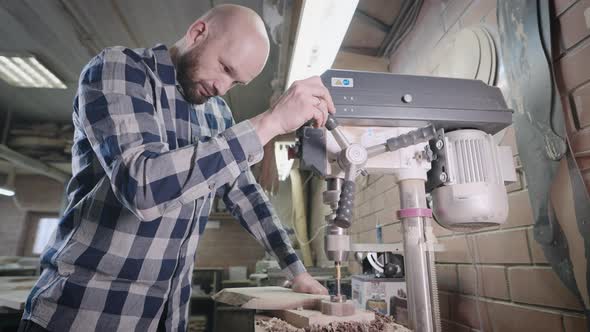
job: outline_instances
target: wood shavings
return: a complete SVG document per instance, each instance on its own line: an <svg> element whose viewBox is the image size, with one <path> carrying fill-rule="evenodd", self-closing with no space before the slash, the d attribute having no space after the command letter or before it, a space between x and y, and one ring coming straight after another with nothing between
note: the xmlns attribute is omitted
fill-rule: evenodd
<svg viewBox="0 0 590 332"><path fill-rule="evenodd" d="M398 324L390 317L375 312L375 319L371 323L355 322L345 322L331 323L326 326L312 326L304 330L307 332L412 332L401 325Z"/></svg>
<svg viewBox="0 0 590 332"><path fill-rule="evenodd" d="M337 322L322 326L313 326L302 329L297 328L286 322L277 318L273 318L269 320L256 320L256 331L265 332L410 332L412 331L396 323L391 317L376 313L375 318L371 323L349 322Z"/></svg>
<svg viewBox="0 0 590 332"><path fill-rule="evenodd" d="M297 328L286 322L277 318L273 318L268 320L256 320L256 331L265 332L305 332L305 330Z"/></svg>

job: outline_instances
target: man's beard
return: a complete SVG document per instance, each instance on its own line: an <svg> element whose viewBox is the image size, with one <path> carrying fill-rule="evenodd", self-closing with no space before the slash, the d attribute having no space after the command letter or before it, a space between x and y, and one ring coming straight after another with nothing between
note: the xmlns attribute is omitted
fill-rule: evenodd
<svg viewBox="0 0 590 332"><path fill-rule="evenodd" d="M177 79L182 89L182 93L186 101L192 104L202 104L208 101L209 97L203 96L198 93L197 90L198 85L194 81L191 74L196 75L196 68L198 68L198 63L199 53L198 49L194 49L181 55L177 64Z"/></svg>

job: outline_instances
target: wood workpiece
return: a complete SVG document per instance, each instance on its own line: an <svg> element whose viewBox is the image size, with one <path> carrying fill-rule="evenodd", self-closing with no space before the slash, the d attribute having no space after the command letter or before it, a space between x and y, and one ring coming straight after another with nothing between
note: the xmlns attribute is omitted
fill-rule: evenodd
<svg viewBox="0 0 590 332"><path fill-rule="evenodd" d="M315 310L319 309L320 301L330 297L326 295L319 295L296 293L289 289L282 287L274 287L256 287L234 288L224 289L215 295L213 299L218 302L230 305L249 309L266 310L296 309L301 308Z"/></svg>
<svg viewBox="0 0 590 332"><path fill-rule="evenodd" d="M369 323L375 319L375 314L372 312L354 309L345 316L325 315L320 310L322 301L330 301L328 296L296 293L289 289L281 287L250 287L246 288L236 288L224 289L213 297L215 301L222 303L249 309L264 310L268 310L271 316L280 318L292 325L296 327L303 328L317 325L324 326L334 322L348 322Z"/></svg>
<svg viewBox="0 0 590 332"><path fill-rule="evenodd" d="M16 310L23 310L26 300L38 277L35 276L31 277L20 277L0 277L0 307L4 307Z"/></svg>
<svg viewBox="0 0 590 332"><path fill-rule="evenodd" d="M321 300L321 306L320 310L323 314L333 316L340 316L338 317L349 316L355 314L355 307L352 301L348 300L341 302L334 302L330 300Z"/></svg>

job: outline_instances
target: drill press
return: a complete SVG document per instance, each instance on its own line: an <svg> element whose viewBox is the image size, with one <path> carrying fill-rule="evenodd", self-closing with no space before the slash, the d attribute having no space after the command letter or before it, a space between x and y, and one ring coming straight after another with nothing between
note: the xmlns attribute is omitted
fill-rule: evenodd
<svg viewBox="0 0 590 332"><path fill-rule="evenodd" d="M326 217L327 227L324 246L327 257L336 264L336 294L330 298L332 303L346 303L340 288L340 267L347 258L351 247L348 230L352 223L356 176L371 174L392 174L400 191L400 208L396 216L391 216L391 221L400 220L402 227L408 296L409 327L417 331L440 331L440 323L433 249L436 240L432 234L431 223L433 215L441 225L450 228L470 229L500 224L506 221L508 211L507 196L504 183L516 180L511 150L507 147L498 147L491 136L511 124L512 112L507 108L499 89L485 85L481 81L351 71L329 70L322 75L323 84L330 90L338 114L328 120L325 128L302 127L298 132L297 150L301 169L310 171L326 180L327 187L322 200L331 208L331 213ZM426 194L428 190L434 204L431 210L427 205Z"/></svg>

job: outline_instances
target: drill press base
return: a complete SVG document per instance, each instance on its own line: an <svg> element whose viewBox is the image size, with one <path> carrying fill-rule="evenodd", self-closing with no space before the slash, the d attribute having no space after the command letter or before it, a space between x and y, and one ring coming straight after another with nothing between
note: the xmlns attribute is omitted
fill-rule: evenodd
<svg viewBox="0 0 590 332"><path fill-rule="evenodd" d="M329 300L321 300L321 310L322 314L326 315L342 317L346 316L350 316L355 314L355 310L354 303L349 300L342 302L333 302Z"/></svg>

